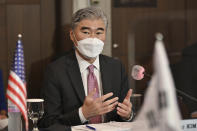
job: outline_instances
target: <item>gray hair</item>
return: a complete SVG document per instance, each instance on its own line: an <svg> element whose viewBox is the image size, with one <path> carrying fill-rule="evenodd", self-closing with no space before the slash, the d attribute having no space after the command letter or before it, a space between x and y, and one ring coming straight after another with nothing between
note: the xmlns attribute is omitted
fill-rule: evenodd
<svg viewBox="0 0 197 131"><path fill-rule="evenodd" d="M84 8L79 10L73 14L72 19L71 28L74 30L78 23L83 20L86 19L102 19L104 23L106 28L107 28L108 24L107 18L105 14L101 9L102 8L94 7L86 7L88 8Z"/></svg>

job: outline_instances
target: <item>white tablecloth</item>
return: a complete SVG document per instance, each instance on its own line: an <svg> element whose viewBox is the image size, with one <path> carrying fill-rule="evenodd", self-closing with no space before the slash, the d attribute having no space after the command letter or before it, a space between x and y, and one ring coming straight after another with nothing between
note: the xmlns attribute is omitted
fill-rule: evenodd
<svg viewBox="0 0 197 131"><path fill-rule="evenodd" d="M140 129L144 126L141 125L143 124L139 122L109 122L109 123L93 124L88 124L88 126L90 126L96 129L96 131L132 131L130 130L134 131L133 130L135 131L136 129ZM93 131L85 126L87 125L80 125L78 126L73 126L71 127L72 131ZM143 128L142 130L144 130Z"/></svg>

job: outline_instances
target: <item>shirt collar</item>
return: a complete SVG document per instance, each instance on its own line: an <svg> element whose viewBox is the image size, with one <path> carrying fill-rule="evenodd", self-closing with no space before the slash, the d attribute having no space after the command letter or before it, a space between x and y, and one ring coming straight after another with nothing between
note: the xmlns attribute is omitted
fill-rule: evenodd
<svg viewBox="0 0 197 131"><path fill-rule="evenodd" d="M82 73L87 69L89 65L92 65L89 63L80 56L76 50L75 52L76 56L79 66L81 74ZM100 56L97 56L95 61L92 63L96 68L98 70L100 70L99 57Z"/></svg>

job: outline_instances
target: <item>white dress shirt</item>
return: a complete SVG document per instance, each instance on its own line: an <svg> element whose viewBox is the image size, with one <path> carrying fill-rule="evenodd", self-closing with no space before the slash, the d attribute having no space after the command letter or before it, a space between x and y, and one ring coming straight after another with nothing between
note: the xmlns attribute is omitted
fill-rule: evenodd
<svg viewBox="0 0 197 131"><path fill-rule="evenodd" d="M86 97L88 95L87 86L87 78L89 73L88 66L91 65L90 63L89 63L80 56L79 55L75 50L75 52L76 56L80 70L81 75L84 88L85 93ZM94 69L94 73L97 79L99 91L99 96L102 96L103 94L102 84L101 77L100 68L99 57L98 55L96 59L92 64L93 64L95 68ZM80 107L79 110L79 116L82 123L84 123L88 121L84 116L82 112L82 107ZM134 115L132 110L129 120L128 118L128 120L124 119L125 121L129 121L132 120L132 119ZM104 120L104 115L102 115L102 123Z"/></svg>
<svg viewBox="0 0 197 131"><path fill-rule="evenodd" d="M88 95L87 82L87 78L89 73L88 66L91 65L90 63L89 63L80 56L79 55L75 50L75 52L76 56L80 70L81 75L84 88L85 93L86 97ZM95 68L94 69L94 73L97 79L99 91L99 96L101 96L103 94L102 89L101 75L100 70L99 57L98 55L96 59L92 64L93 64ZM87 121L82 112L82 107L80 107L79 110L79 116L82 123L86 122Z"/></svg>

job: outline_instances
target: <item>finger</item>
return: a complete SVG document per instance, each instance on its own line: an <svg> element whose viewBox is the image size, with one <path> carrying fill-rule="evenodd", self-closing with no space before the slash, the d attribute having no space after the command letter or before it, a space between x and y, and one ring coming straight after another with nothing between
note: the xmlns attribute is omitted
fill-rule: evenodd
<svg viewBox="0 0 197 131"><path fill-rule="evenodd" d="M125 99L130 100L130 98L132 94L132 89L129 89L125 98Z"/></svg>
<svg viewBox="0 0 197 131"><path fill-rule="evenodd" d="M120 103L118 103L118 106L123 109L126 110L128 110L129 107L127 105Z"/></svg>
<svg viewBox="0 0 197 131"><path fill-rule="evenodd" d="M130 103L129 102L127 106L125 103L118 103L118 105L117 109L120 109L126 111L127 115L130 111L131 113L131 110L132 104Z"/></svg>
<svg viewBox="0 0 197 131"><path fill-rule="evenodd" d="M115 108L118 103L118 101L117 101L112 104L103 108L101 112L103 114L110 112L115 109Z"/></svg>
<svg viewBox="0 0 197 131"><path fill-rule="evenodd" d="M130 100L124 99L123 103L121 103L127 106L131 106L131 104Z"/></svg>
<svg viewBox="0 0 197 131"><path fill-rule="evenodd" d="M88 95L88 97L94 98L92 97L94 96L96 92L96 88L94 88Z"/></svg>
<svg viewBox="0 0 197 131"><path fill-rule="evenodd" d="M1 118L4 119L8 117L4 116Z"/></svg>
<svg viewBox="0 0 197 131"><path fill-rule="evenodd" d="M114 95L113 94L112 92L106 94L102 96L101 96L100 100L103 101L104 101L108 98Z"/></svg>
<svg viewBox="0 0 197 131"><path fill-rule="evenodd" d="M110 105L114 108L116 108L116 106L117 106L119 102L117 102L119 101L115 102L112 104Z"/></svg>
<svg viewBox="0 0 197 131"><path fill-rule="evenodd" d="M115 98L105 101L103 104L104 107L109 105L117 101L118 101L118 99L120 98L116 97Z"/></svg>
<svg viewBox="0 0 197 131"><path fill-rule="evenodd" d="M119 107L117 107L117 112L120 116L124 116L124 117L128 115L128 111L126 111Z"/></svg>

